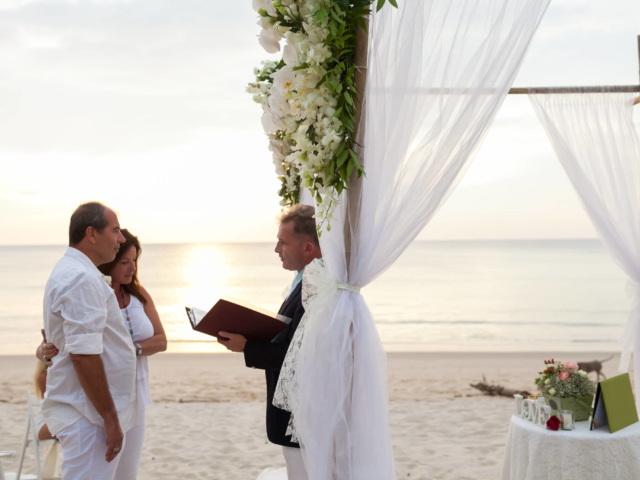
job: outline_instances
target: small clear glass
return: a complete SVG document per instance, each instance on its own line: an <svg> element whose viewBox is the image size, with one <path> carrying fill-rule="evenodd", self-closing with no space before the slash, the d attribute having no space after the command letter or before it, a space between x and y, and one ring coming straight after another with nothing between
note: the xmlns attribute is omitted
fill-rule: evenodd
<svg viewBox="0 0 640 480"><path fill-rule="evenodd" d="M575 419L574 412L569 410L561 410L557 413L559 413L559 418L561 425L562 430L575 430Z"/></svg>

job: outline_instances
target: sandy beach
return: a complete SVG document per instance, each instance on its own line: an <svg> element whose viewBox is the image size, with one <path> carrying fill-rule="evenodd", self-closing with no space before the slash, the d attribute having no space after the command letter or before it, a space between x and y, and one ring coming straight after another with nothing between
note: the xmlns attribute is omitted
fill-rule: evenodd
<svg viewBox="0 0 640 480"><path fill-rule="evenodd" d="M513 400L501 397L487 397L469 386L486 376L488 381L510 388L534 390L532 381L545 359L553 355L547 353L389 353L388 358L391 421L397 478L438 479L498 479L500 474L509 419L513 410ZM190 479L256 479L263 469L284 467L280 447L267 442L264 423L264 406L265 390L263 372L245 368L241 355L228 354L166 354L150 357L152 404L147 412L147 430L139 480ZM26 415L25 394L30 389L35 358L30 356L0 356L0 450L18 450L25 427ZM608 353L553 353L556 359L582 361L608 358ZM605 363L603 371L608 377L616 374L619 356ZM14 471L16 460L3 461L4 470ZM26 461L26 473L33 473L33 458L31 454Z"/></svg>

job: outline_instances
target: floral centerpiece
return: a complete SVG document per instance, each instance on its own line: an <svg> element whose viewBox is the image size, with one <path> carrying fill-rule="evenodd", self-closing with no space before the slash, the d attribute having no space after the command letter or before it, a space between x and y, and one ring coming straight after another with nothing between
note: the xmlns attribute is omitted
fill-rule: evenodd
<svg viewBox="0 0 640 480"><path fill-rule="evenodd" d="M589 380L586 372L579 369L577 363L568 361L564 363L551 359L544 362L546 367L534 381L540 391L544 396L546 402L551 408L554 415L560 410L570 410L574 412L576 421L588 420L596 388L593 382Z"/></svg>

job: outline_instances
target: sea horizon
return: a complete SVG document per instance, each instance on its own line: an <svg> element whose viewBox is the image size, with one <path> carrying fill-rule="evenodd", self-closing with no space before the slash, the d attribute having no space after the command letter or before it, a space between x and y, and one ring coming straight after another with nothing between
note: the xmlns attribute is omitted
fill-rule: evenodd
<svg viewBox="0 0 640 480"><path fill-rule="evenodd" d="M390 269L362 290L371 311L385 349L390 352L533 352L576 351L609 352L621 351L618 340L622 333L630 304L625 294L626 277L596 239L416 240ZM194 243L144 244L140 265L140 279L154 299L168 336L170 353L203 353L224 351L213 339L191 330L184 313L185 305L208 310L219 295L228 295L273 311L279 308L283 292L291 282L294 273L283 270L271 242ZM44 286L53 267L67 247L63 245L0 245L0 355L31 353L40 342Z"/></svg>
<svg viewBox="0 0 640 480"><path fill-rule="evenodd" d="M413 241L412 244L417 243L432 243L467 242L514 242L575 241L589 240L600 241L597 237L551 238L545 237L543 238L489 238L467 239L418 239ZM234 244L271 244L275 245L275 238L273 241L269 240L249 241L225 241L219 242L215 241L205 242L144 242L145 246L163 245L167 246L172 245L185 245ZM56 244L0 244L0 248L40 247L67 247L69 244L61 243Z"/></svg>

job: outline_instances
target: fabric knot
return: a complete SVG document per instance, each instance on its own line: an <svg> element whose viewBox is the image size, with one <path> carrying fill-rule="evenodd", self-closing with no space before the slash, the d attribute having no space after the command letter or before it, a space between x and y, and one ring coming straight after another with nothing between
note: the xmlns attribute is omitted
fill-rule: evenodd
<svg viewBox="0 0 640 480"><path fill-rule="evenodd" d="M346 290L351 291L356 293L360 293L361 290L360 287L356 287L351 285L345 284L337 284L337 289L342 290Z"/></svg>

